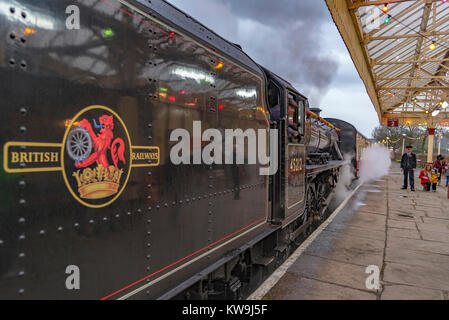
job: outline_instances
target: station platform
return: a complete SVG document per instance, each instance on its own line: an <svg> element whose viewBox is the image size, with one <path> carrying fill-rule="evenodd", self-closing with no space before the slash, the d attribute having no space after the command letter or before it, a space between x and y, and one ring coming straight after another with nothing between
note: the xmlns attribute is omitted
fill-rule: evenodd
<svg viewBox="0 0 449 320"><path fill-rule="evenodd" d="M307 246L283 272L278 280L268 279L249 299L289 300L294 299L408 299L412 300L429 299L449 299L449 201L444 176L436 192L423 192L418 178L419 170L415 174L415 192L401 189L403 177L397 164L392 164L389 175L361 186L338 214L330 217L331 221ZM366 282L371 273L366 273L368 265L379 266L381 289L368 289Z"/></svg>

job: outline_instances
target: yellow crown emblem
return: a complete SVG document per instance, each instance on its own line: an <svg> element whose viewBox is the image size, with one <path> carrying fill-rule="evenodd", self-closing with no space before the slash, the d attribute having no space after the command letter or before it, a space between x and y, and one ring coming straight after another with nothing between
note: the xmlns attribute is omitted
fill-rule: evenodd
<svg viewBox="0 0 449 320"><path fill-rule="evenodd" d="M81 198L92 199L100 199L116 194L120 185L120 180L123 173L123 169L117 169L113 166L109 166L107 170L100 164L95 168L86 168L81 171L81 169L73 173L78 185L78 191Z"/></svg>

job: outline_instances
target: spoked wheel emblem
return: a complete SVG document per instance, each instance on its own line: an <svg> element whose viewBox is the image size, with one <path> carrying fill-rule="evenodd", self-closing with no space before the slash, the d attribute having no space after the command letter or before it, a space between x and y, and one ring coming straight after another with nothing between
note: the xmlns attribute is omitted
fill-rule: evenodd
<svg viewBox="0 0 449 320"><path fill-rule="evenodd" d="M87 158L90 154L92 150L92 141L87 130L83 128L79 127L73 129L68 133L66 145L66 149L69 156L72 160L77 161L82 161Z"/></svg>

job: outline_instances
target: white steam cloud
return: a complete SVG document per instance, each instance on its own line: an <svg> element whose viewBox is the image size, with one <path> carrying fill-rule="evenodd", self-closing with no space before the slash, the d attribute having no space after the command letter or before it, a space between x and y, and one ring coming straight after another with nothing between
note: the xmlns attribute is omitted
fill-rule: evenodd
<svg viewBox="0 0 449 320"><path fill-rule="evenodd" d="M360 162L359 171L359 176L362 183L364 183L376 180L388 174L389 169L391 164L390 154L387 148L383 146L378 144L374 144L364 149L362 153Z"/></svg>
<svg viewBox="0 0 449 320"><path fill-rule="evenodd" d="M389 151L382 145L375 144L364 149L361 156L358 175L361 183L367 183L381 178L388 173L391 163ZM352 154L344 154L344 162L340 170L339 179L334 191L334 202L339 203L348 197L352 189L352 183L355 177L355 174L352 162L354 155Z"/></svg>

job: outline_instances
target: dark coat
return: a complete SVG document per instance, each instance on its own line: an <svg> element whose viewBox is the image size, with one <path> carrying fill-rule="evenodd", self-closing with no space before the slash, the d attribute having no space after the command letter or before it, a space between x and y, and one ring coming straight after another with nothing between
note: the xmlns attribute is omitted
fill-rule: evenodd
<svg viewBox="0 0 449 320"><path fill-rule="evenodd" d="M405 170L408 169L416 169L416 154L412 153L411 152L411 157L409 160L407 153L404 153L401 160L401 168Z"/></svg>

